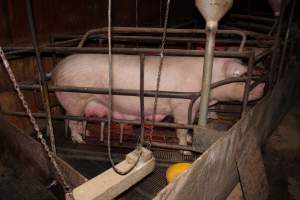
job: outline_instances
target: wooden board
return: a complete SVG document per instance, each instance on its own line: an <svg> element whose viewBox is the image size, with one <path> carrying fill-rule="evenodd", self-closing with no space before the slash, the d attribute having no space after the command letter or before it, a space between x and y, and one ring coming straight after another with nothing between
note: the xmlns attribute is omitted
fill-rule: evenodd
<svg viewBox="0 0 300 200"><path fill-rule="evenodd" d="M246 150L237 152L237 167L239 175L242 190L243 194L245 200L260 200L267 199L268 191L268 184L263 161L259 146L258 147L257 141L254 135L248 134L241 143L241 147Z"/></svg>
<svg viewBox="0 0 300 200"><path fill-rule="evenodd" d="M300 94L299 85L300 87L299 71L299 67L295 66L294 68L291 67L288 75L276 85L272 92L270 92L252 109L225 134L225 136L219 139L193 163L192 167L184 174L163 189L154 199L157 200L166 200L164 199L177 200L184 199L221 200L226 199L229 194L237 184L239 180L236 165L236 152L239 151L241 155L247 154L248 150L244 148L241 142L248 134L252 134L256 137L259 147L263 144L268 136L277 125ZM262 199L265 196L261 195ZM242 155L240 158L243 159Z"/></svg>

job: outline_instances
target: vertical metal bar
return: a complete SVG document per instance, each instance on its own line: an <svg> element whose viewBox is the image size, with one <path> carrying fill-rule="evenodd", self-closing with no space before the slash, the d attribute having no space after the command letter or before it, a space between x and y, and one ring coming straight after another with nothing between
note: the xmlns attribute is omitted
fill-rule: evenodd
<svg viewBox="0 0 300 200"><path fill-rule="evenodd" d="M65 138L68 138L68 131L69 125L69 121L70 120L66 119L64 121L64 128Z"/></svg>
<svg viewBox="0 0 300 200"><path fill-rule="evenodd" d="M280 38L281 30L283 19L285 8L285 1L282 1L281 6L280 16L279 17L278 24L276 32L274 47L274 51L272 56L270 68L269 81L269 89L272 89L274 85L274 82L275 78L274 78L276 70L275 68L277 59L278 59L279 48L280 44Z"/></svg>
<svg viewBox="0 0 300 200"><path fill-rule="evenodd" d="M282 76L283 70L283 66L285 58L287 48L291 25L293 20L294 12L295 8L296 0L293 0L291 9L289 17L288 25L287 30L285 36L284 44L280 60L279 71L277 75L277 80L279 80Z"/></svg>
<svg viewBox="0 0 300 200"><path fill-rule="evenodd" d="M52 55L52 64L54 67L57 63L57 56L56 55L58 54L54 53ZM52 47L55 47L55 39L52 34L51 36L50 34L50 43Z"/></svg>
<svg viewBox="0 0 300 200"><path fill-rule="evenodd" d="M141 54L140 57L140 109L141 127L140 144L143 145L144 143L144 68L145 58L144 54Z"/></svg>
<svg viewBox="0 0 300 200"><path fill-rule="evenodd" d="M136 11L135 16L135 26L138 27L139 23L139 14L138 12L139 8L138 10L139 6L139 2L138 1L140 0L135 0L135 13Z"/></svg>
<svg viewBox="0 0 300 200"><path fill-rule="evenodd" d="M100 141L103 142L104 140L104 132L105 126L105 122L101 122L100 125L101 125L100 134Z"/></svg>
<svg viewBox="0 0 300 200"><path fill-rule="evenodd" d="M207 122L207 118L208 106L210 94L210 87L212 76L213 61L216 31L216 27L214 28L207 27L206 30L207 31L206 38L206 47L203 70L202 81L202 87L201 92L200 105L199 118L198 125L203 126L205 126Z"/></svg>
<svg viewBox="0 0 300 200"><path fill-rule="evenodd" d="M119 143L122 144L123 142L124 128L124 124L122 123L118 124L120 125L120 134Z"/></svg>
<svg viewBox="0 0 300 200"><path fill-rule="evenodd" d="M26 4L28 19L31 33L33 46L35 50L36 57L39 74L39 76L41 88L42 97L44 102L44 107L47 114L47 120L50 137L51 148L54 154L56 154L55 141L54 135L53 132L53 128L52 124L50 106L49 102L48 89L47 83L45 80L45 74L44 69L42 65L39 48L34 25L32 11L31 5L31 1L30 0L26 0Z"/></svg>
<svg viewBox="0 0 300 200"><path fill-rule="evenodd" d="M6 40L7 38L7 43L12 44L13 40L11 30L10 22L9 7L8 0L3 0L2 2L2 6L3 6L1 10L3 13L4 19L2 19L4 26L4 30L5 28L4 32L6 33L4 33Z"/></svg>
<svg viewBox="0 0 300 200"><path fill-rule="evenodd" d="M246 114L247 110L248 96L249 96L251 80L253 68L255 58L254 53L254 51L252 51L249 57L248 63L247 78L245 85L243 97L242 112L241 112L243 117Z"/></svg>

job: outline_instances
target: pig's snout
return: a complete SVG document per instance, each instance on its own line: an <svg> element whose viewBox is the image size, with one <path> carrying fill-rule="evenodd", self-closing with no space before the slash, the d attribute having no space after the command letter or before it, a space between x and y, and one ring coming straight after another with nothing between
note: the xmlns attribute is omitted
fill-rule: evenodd
<svg viewBox="0 0 300 200"><path fill-rule="evenodd" d="M255 88L250 91L249 95L249 99L250 101L252 100L256 100L262 97L264 92L265 83L262 83L258 84Z"/></svg>

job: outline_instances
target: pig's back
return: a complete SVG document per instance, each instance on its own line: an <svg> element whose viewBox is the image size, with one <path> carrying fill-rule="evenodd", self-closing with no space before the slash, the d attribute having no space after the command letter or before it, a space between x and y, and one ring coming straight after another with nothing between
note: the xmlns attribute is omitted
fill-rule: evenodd
<svg viewBox="0 0 300 200"><path fill-rule="evenodd" d="M108 58L107 54L76 54L68 57L61 61L52 72L52 77L56 85L87 87L108 87ZM187 57L165 56L161 79L160 90L169 91L200 91L201 82L203 59L202 57ZM127 89L139 89L140 57L135 55L113 55L113 70L114 88ZM159 56L146 56L145 61L145 90L154 90L156 86L156 81L159 63Z"/></svg>

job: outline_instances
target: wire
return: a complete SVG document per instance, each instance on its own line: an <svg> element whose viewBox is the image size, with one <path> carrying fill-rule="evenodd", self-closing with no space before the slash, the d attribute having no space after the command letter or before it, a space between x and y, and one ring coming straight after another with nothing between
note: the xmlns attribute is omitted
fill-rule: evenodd
<svg viewBox="0 0 300 200"><path fill-rule="evenodd" d="M165 16L164 26L164 30L162 40L160 56L160 60L158 70L158 74L157 76L155 96L153 112L152 121L152 126L150 132L150 143L152 139L152 134L154 130L155 121L155 117L157 110L158 97L158 93L160 85L160 81L163 64L164 58L164 54L166 39L167 30L168 18L169 12L170 0L167 1Z"/></svg>
<svg viewBox="0 0 300 200"><path fill-rule="evenodd" d="M135 168L139 161L141 156L142 152L140 148L136 148L139 150L139 154L138 158L134 164L126 171L122 171L116 168L115 164L112 158L111 151L110 139L111 133L111 129L112 113L113 107L112 103L113 99L112 93L113 81L113 71L112 66L113 68L112 61L112 53L111 34L111 0L108 0L108 45L109 53L108 57L109 73L109 77L108 102L108 108L109 106L108 113L108 129L107 146L109 159L112 167L114 171L120 175L125 175L129 173Z"/></svg>

